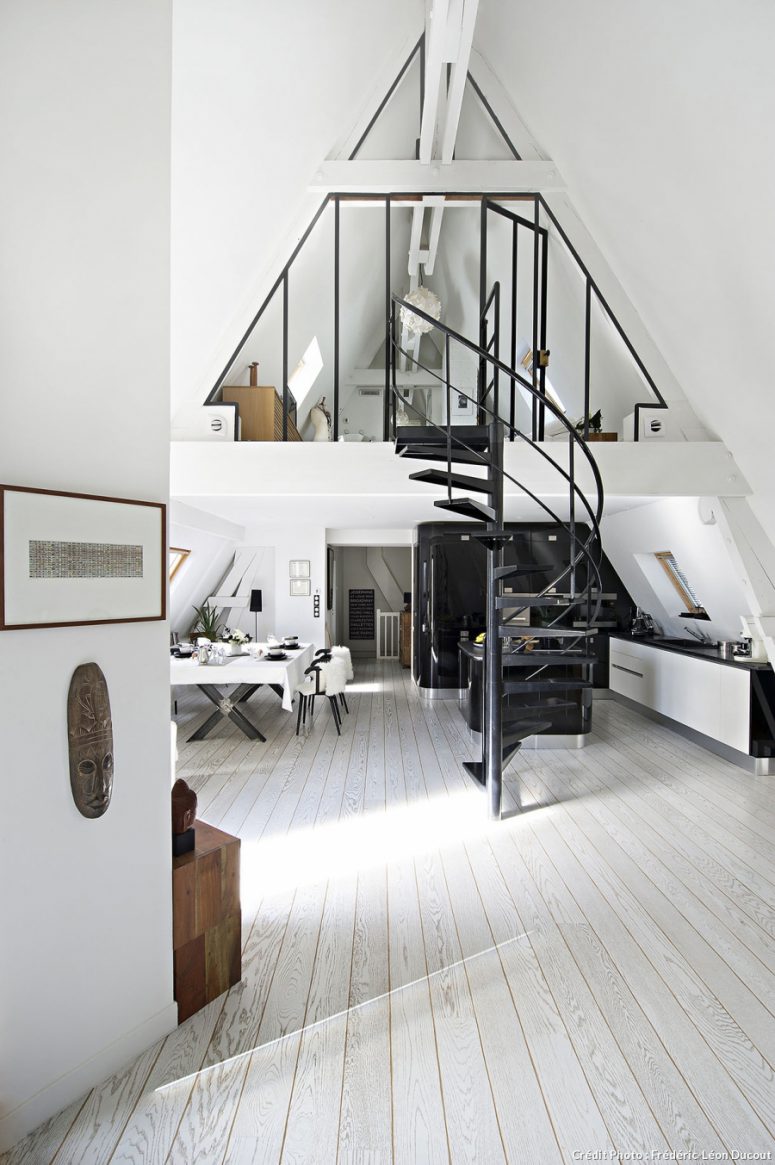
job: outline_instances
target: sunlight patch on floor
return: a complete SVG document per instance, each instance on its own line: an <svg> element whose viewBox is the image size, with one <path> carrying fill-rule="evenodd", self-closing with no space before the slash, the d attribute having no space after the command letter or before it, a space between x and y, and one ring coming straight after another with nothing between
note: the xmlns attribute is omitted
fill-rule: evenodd
<svg viewBox="0 0 775 1165"><path fill-rule="evenodd" d="M455 844L483 837L497 824L487 820L484 797L479 789L471 789L381 811L377 810L319 826L291 831L280 836L242 843L241 878L243 909L249 912L257 907L268 886L276 893L328 879L342 877L377 866L408 859Z"/></svg>

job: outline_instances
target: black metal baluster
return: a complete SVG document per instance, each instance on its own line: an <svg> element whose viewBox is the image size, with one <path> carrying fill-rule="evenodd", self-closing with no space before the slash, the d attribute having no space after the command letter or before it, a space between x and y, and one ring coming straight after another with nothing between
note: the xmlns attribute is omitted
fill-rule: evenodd
<svg viewBox="0 0 775 1165"><path fill-rule="evenodd" d="M337 442L339 435L339 396L340 388L339 379L340 307L339 301L340 285L340 199L337 195L334 200L334 352L333 359L334 363L333 374L333 440Z"/></svg>

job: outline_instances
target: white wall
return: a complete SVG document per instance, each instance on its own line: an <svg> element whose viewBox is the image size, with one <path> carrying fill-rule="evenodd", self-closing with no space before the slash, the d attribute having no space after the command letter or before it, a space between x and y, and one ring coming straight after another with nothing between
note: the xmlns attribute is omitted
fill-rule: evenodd
<svg viewBox="0 0 775 1165"><path fill-rule="evenodd" d="M302 1L293 5L237 0L215 6L205 0L189 0L174 9L175 52L173 102L173 397L176 407L186 399L203 399L228 359L301 232L321 200L306 189L319 165L347 136L368 104L374 110L423 28L424 6L417 0L396 0L390 5L365 5L355 0Z"/></svg>
<svg viewBox="0 0 775 1165"><path fill-rule="evenodd" d="M189 554L176 573L170 587L170 627L183 638L188 632L194 618L194 607L199 606L214 593L232 561L236 547L244 538L244 528L174 500L170 507L169 545L189 550Z"/></svg>
<svg viewBox="0 0 775 1165"><path fill-rule="evenodd" d="M80 0L64 5L42 0L4 6L0 36L0 151L6 176L0 187L3 287L0 380L4 386L0 452L4 482L166 502L169 452L169 201L170 5L158 0L139 0L131 5ZM165 621L127 625L10 632L0 634L0 730L4 751L0 854L0 932L5 937L0 969L0 1149L145 1049L177 1023L172 990L168 631ZM70 792L66 723L67 690L75 666L93 660L103 668L110 690L115 742L115 781L112 801L104 817L90 821L78 813Z"/></svg>
<svg viewBox="0 0 775 1165"><path fill-rule="evenodd" d="M726 443L754 489L752 505L771 540L775 540L775 475L772 470L772 433L775 426L770 305L775 302L775 221L771 207L775 176L775 153L768 147L775 118L775 87L772 83L772 45L775 38L775 6L755 0L729 4L699 0L637 0L618 6L607 0L549 0L541 5L518 0L506 10L500 0L481 0L476 43L510 93L525 122L564 175L578 211L610 263L702 421ZM526 51L525 46L551 45L551 54Z"/></svg>
<svg viewBox="0 0 775 1165"><path fill-rule="evenodd" d="M606 554L635 602L660 622L665 634L687 637L687 627L704 632L718 640L737 639L741 632L740 616L750 610L741 573L731 556L720 524L705 525L701 519L699 499L693 498L667 498L633 509L604 517L601 526L603 544ZM661 567L653 562L646 564L646 575L635 556L650 559L655 552L671 550L710 617L710 621L696 621L676 617L685 608Z"/></svg>
<svg viewBox="0 0 775 1165"><path fill-rule="evenodd" d="M274 591L270 597L273 604L273 625L269 625L270 613L259 618L263 634L273 632L279 637L296 634L302 641L314 643L316 647L325 647L326 559L325 527L295 525L292 529L261 526L250 527L247 532L247 543L254 547L272 547L274 555ZM290 596L289 562L298 559L310 561L310 597ZM320 616L314 618L313 601L317 590L320 598Z"/></svg>
<svg viewBox="0 0 775 1165"><path fill-rule="evenodd" d="M376 653L376 640L354 640L349 638L349 589L373 589L375 593L375 629L377 610L389 611L394 609L380 589L367 564L367 547L348 546L340 549L337 553L338 562L337 615L338 642L349 647L353 656L374 657ZM411 549L389 545L382 548L383 557L403 593L411 590Z"/></svg>

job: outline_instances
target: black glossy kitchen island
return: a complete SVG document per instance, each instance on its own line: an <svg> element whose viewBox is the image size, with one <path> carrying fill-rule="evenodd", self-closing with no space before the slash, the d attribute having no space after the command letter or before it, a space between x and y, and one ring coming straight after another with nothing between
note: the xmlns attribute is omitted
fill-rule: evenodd
<svg viewBox="0 0 775 1165"><path fill-rule="evenodd" d="M556 650L543 650L503 652L504 681L518 679L525 681L526 689L504 697L504 729L510 721L528 718L532 709L536 709L536 719L548 720L551 726L547 731L530 739L536 747L557 748L582 748L592 725L592 670L596 661L594 657L579 659L564 664L542 662L542 657L549 655L556 659ZM483 718L485 649L468 640L458 642L460 705L462 713L470 732L476 736L481 734ZM529 685L548 681L552 683L552 691L530 690ZM588 686L581 689L569 685L587 682Z"/></svg>

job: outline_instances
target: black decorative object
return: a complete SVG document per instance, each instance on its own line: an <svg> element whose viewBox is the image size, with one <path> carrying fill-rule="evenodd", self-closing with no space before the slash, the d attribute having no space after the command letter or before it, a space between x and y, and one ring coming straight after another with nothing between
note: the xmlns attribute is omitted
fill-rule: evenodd
<svg viewBox="0 0 775 1165"><path fill-rule="evenodd" d="M258 622L257 615L262 612L262 593L261 589L252 589L250 595L250 602L249 609L255 616L255 641L258 642Z"/></svg>
<svg viewBox="0 0 775 1165"><path fill-rule="evenodd" d="M313 618L320 618L321 609L320 602L320 596L319 591L316 591L313 600Z"/></svg>
<svg viewBox="0 0 775 1165"><path fill-rule="evenodd" d="M375 640L375 593L373 589L349 589L349 629L348 634L350 640Z"/></svg>
<svg viewBox="0 0 775 1165"><path fill-rule="evenodd" d="M333 548L327 547L327 554L326 596L326 610L333 610L334 596L334 579L335 561Z"/></svg>

